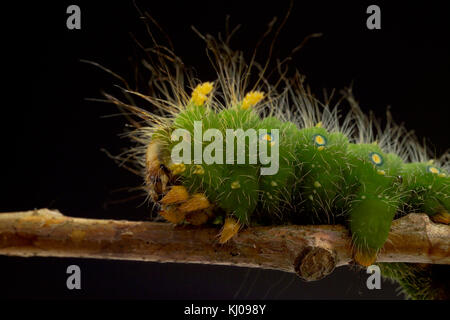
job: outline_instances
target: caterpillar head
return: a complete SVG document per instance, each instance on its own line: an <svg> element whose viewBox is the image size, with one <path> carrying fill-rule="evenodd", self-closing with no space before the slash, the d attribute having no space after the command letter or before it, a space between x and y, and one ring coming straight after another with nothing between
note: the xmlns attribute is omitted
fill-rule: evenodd
<svg viewBox="0 0 450 320"><path fill-rule="evenodd" d="M203 175L206 170L200 165L191 165L187 163L172 160L172 150L178 141L173 141L173 134L176 129L182 128L189 137L183 136L183 141L190 141L189 134L194 132L194 121L206 119L209 111L204 105L208 95L212 90L212 84L208 82L198 85L193 91L190 101L184 106L178 106L178 112L174 112L172 118L167 118L164 125L155 125L151 140L146 148L145 175L145 181L150 199L161 208L160 215L168 221L174 223L180 223L187 222L196 225L205 223L212 215L212 205L204 194L197 191L194 183L188 189L181 185L187 173L193 175Z"/></svg>
<svg viewBox="0 0 450 320"><path fill-rule="evenodd" d="M168 189L168 187L173 180L173 173L168 167L169 161L167 157L167 151L162 142L157 139L154 139L147 145L145 162L146 166L145 175L145 182L150 199L155 203L161 199L162 195L164 195Z"/></svg>

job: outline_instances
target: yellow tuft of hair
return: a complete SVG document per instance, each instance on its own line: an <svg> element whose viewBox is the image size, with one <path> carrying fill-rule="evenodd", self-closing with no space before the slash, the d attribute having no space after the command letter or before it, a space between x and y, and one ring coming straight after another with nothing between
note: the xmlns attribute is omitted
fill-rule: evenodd
<svg viewBox="0 0 450 320"><path fill-rule="evenodd" d="M235 219L231 218L226 218L225 221L224 225L220 233L219 238L219 243L223 244L230 240L233 236L237 234L241 226Z"/></svg>
<svg viewBox="0 0 450 320"><path fill-rule="evenodd" d="M204 211L194 211L196 212L188 213L186 216L186 221L191 224L195 226L198 226L204 224L208 221L209 217L209 215Z"/></svg>
<svg viewBox="0 0 450 320"><path fill-rule="evenodd" d="M205 82L196 86L196 87L193 91L191 97L191 102L196 105L201 106L204 104L207 99L207 95L213 90L213 83L209 82Z"/></svg>
<svg viewBox="0 0 450 320"><path fill-rule="evenodd" d="M184 186L178 185L174 186L172 186L171 190L162 198L160 202L165 205L167 205L185 201L189 199L189 194L187 190Z"/></svg>
<svg viewBox="0 0 450 320"><path fill-rule="evenodd" d="M191 198L179 206L178 209L182 212L186 213L209 208L211 205L209 201L205 195L201 193L195 193L197 194L193 194Z"/></svg>
<svg viewBox="0 0 450 320"><path fill-rule="evenodd" d="M354 260L359 264L363 266L367 267L374 264L376 260L377 256L376 252L372 251L368 252L363 250L356 250L356 251L354 254Z"/></svg>
<svg viewBox="0 0 450 320"><path fill-rule="evenodd" d="M251 107L252 107L262 100L264 97L264 93L260 91L249 91L251 92L247 93L243 100L241 107L241 108L245 110Z"/></svg>
<svg viewBox="0 0 450 320"><path fill-rule="evenodd" d="M171 208L169 209L162 210L158 213L167 221L175 224L179 224L183 222L185 218L185 213L182 212L174 208Z"/></svg>
<svg viewBox="0 0 450 320"><path fill-rule="evenodd" d="M182 173L186 170L186 167L184 163L176 163L169 165L169 169L170 169L173 175L178 175Z"/></svg>
<svg viewBox="0 0 450 320"><path fill-rule="evenodd" d="M196 165L194 168L192 173L198 175L202 175L206 172L205 171L201 165Z"/></svg>
<svg viewBox="0 0 450 320"><path fill-rule="evenodd" d="M231 189L239 189L241 186L239 181L235 181L231 183Z"/></svg>

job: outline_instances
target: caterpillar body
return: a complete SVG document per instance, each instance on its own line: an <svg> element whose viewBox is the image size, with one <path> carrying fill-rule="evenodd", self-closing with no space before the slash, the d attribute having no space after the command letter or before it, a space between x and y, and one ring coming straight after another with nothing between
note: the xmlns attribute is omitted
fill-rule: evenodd
<svg viewBox="0 0 450 320"><path fill-rule="evenodd" d="M111 101L130 111L143 121L129 134L138 144L130 149L127 158L132 158L142 174L149 200L158 208L159 215L171 223L199 225L210 223L221 227L217 237L220 243L230 242L243 226L277 224L344 223L351 231L354 261L363 266L374 264L378 253L385 243L394 218L410 212L426 212L434 222L449 224L450 220L450 183L448 153L439 159L432 159L423 145L419 144L413 134L392 121L389 114L387 127L382 130L373 118L363 113L349 90L343 92L350 110L343 117L341 104L321 103L303 86L303 78L297 74L291 80L281 74L282 91L271 85L255 63L247 64L241 51L232 51L226 44L207 36L207 47L213 57L212 62L218 78L211 82L198 82L188 74L186 86L184 76L176 64L176 58L166 58L170 53L159 54L152 69L156 74L152 81L157 91L150 96L124 89L125 93L141 97L157 108L151 112L108 96ZM385 275L403 281L404 290L413 298L437 298L445 296L443 291L435 291L431 282L423 281L419 277L430 279L431 266L412 266L405 264L380 264ZM174 151L179 151L181 143L184 147L181 153L194 154L197 147L214 157L215 162L209 163L199 161L181 162L172 160ZM262 147L269 157L277 151L278 171L269 175L261 174L262 170L268 168L268 163L258 156ZM257 147L240 134L235 133L240 131L264 132L258 136ZM200 141L195 138L198 122L202 133L212 129L213 134ZM249 85L250 74L256 69L258 75L253 87ZM240 137L245 149L239 153L238 146ZM223 141L218 141L217 135L228 137ZM234 151L231 156L224 151L228 148ZM226 134L231 130L235 135L230 137Z"/></svg>

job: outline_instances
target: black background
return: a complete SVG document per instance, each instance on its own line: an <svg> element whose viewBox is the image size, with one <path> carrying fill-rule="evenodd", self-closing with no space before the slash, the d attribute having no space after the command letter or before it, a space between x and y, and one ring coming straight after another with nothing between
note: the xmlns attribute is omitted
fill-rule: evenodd
<svg viewBox="0 0 450 320"><path fill-rule="evenodd" d="M140 54L131 34L145 45L151 43L132 1L78 1L31 4L20 3L16 8L5 10L4 15L13 18L7 24L3 51L10 55L2 61L5 68L11 69L2 104L2 180L5 191L1 194L0 211L15 211L46 207L58 209L66 215L79 217L148 220L150 210L143 198L123 202L119 201L136 194L123 189L140 185L139 178L120 168L102 152L102 147L117 155L129 142L117 136L124 131L125 118L119 117L104 117L117 112L113 106L89 101L85 98L100 98L101 89L110 92L118 81L103 71L78 60L85 59L97 62L119 74L133 84L133 67ZM448 94L450 70L449 39L450 23L443 2L420 1L391 4L376 1L382 12L382 30L367 30L366 25L368 3L309 1L294 1L292 12L278 38L274 57L284 57L310 33L323 32L323 37L312 40L293 57L292 65L306 75L308 84L320 95L322 89L341 89L353 83L354 93L365 111L372 110L382 118L388 104L396 120L415 130L420 138L428 138L437 156L449 148L448 135L449 109ZM348 299L352 298L377 299L399 299L395 285L383 281L382 290L369 291L365 285L367 276L363 270L340 268L328 278L316 283L303 283L293 275L280 272L226 267L69 259L0 257L0 297L15 298L125 298L136 299ZM232 48L251 50L273 16L283 19L289 6L288 1L276 1L265 4L259 1L137 1L138 8L150 13L166 32L174 44L176 54L196 69L198 78L207 81L215 78L207 62L203 42L191 29L192 24L201 32L215 35L224 30L226 14L231 16L231 25L243 24L232 42ZM66 269L69 264L78 264L82 271L82 290L74 292L65 289ZM66 7L75 3L81 7L81 30L67 30L66 25Z"/></svg>

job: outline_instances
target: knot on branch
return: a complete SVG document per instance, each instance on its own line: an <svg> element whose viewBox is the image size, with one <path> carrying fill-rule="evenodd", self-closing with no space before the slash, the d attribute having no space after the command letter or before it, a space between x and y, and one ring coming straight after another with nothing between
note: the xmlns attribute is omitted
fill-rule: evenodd
<svg viewBox="0 0 450 320"><path fill-rule="evenodd" d="M317 247L307 246L299 253L295 259L294 263L294 267L295 271L300 278L305 281L314 281L319 280L323 278L332 273L335 268L337 259L335 252L321 247Z"/></svg>

